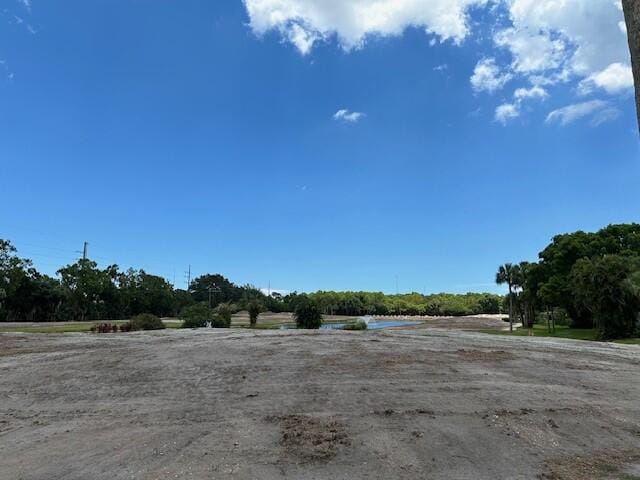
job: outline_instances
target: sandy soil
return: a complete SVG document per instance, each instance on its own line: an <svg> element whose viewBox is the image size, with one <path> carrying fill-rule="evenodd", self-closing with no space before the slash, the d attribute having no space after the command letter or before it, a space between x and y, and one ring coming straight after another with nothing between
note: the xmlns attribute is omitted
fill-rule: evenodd
<svg viewBox="0 0 640 480"><path fill-rule="evenodd" d="M410 329L372 332L224 331L171 331L103 336L83 334L51 335L0 334L0 478L4 480L169 479L492 479L633 479L640 473L640 347L558 340L493 336L456 331Z"/></svg>

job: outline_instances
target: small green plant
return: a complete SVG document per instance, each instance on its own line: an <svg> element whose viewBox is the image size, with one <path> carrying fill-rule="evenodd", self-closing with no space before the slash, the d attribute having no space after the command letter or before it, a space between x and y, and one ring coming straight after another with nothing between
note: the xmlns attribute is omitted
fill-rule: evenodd
<svg viewBox="0 0 640 480"><path fill-rule="evenodd" d="M232 306L226 303L221 303L215 310L216 314L213 319L212 326L215 328L230 328L232 319Z"/></svg>
<svg viewBox="0 0 640 480"><path fill-rule="evenodd" d="M322 313L317 303L306 297L300 301L296 307L295 312L295 317L297 328L302 329L319 329L322 324Z"/></svg>
<svg viewBox="0 0 640 480"><path fill-rule="evenodd" d="M259 301L255 300L251 300L247 305L247 310L249 314L250 321L250 325L253 329L256 325L260 314L264 309L263 305Z"/></svg>
<svg viewBox="0 0 640 480"><path fill-rule="evenodd" d="M130 331L139 331L160 330L165 328L165 326L161 319L154 315L150 314L141 314L134 317L130 320Z"/></svg>
<svg viewBox="0 0 640 480"><path fill-rule="evenodd" d="M360 319L359 318L356 322L350 323L345 325L343 329L343 330L352 331L361 331L368 330L368 325L364 320Z"/></svg>
<svg viewBox="0 0 640 480"><path fill-rule="evenodd" d="M205 304L201 303L187 307L182 310L180 317L183 321L182 328L205 328L209 322L213 324L214 316L214 311Z"/></svg>

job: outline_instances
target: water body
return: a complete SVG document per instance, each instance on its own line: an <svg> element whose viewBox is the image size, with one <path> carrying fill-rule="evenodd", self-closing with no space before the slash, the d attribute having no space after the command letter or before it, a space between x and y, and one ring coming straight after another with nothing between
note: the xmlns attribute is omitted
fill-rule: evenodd
<svg viewBox="0 0 640 480"><path fill-rule="evenodd" d="M389 328L397 327L412 326L420 324L422 322L414 321L386 320L382 320L378 321L370 321L368 324L368 329L373 330ZM339 330L343 329L346 324L344 323L334 323L332 324L326 324L322 325L321 330Z"/></svg>

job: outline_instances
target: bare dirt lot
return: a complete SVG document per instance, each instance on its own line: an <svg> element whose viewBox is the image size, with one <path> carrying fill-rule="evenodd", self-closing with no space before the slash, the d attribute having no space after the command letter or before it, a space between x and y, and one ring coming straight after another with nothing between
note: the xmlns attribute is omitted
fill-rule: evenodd
<svg viewBox="0 0 640 480"><path fill-rule="evenodd" d="M226 331L173 331L105 336L82 334L52 335L0 334L0 478L4 480L171 479L498 479L638 479L640 474L640 353L639 347L556 340L493 336L456 331L411 329L370 332Z"/></svg>

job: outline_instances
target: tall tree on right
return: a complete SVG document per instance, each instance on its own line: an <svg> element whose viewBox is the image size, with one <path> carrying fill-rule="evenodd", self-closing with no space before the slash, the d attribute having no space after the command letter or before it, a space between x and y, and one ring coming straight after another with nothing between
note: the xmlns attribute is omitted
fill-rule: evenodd
<svg viewBox="0 0 640 480"><path fill-rule="evenodd" d="M640 129L640 0L622 0L626 20L628 36L631 53L635 81L636 93L636 99L638 115L639 127Z"/></svg>

